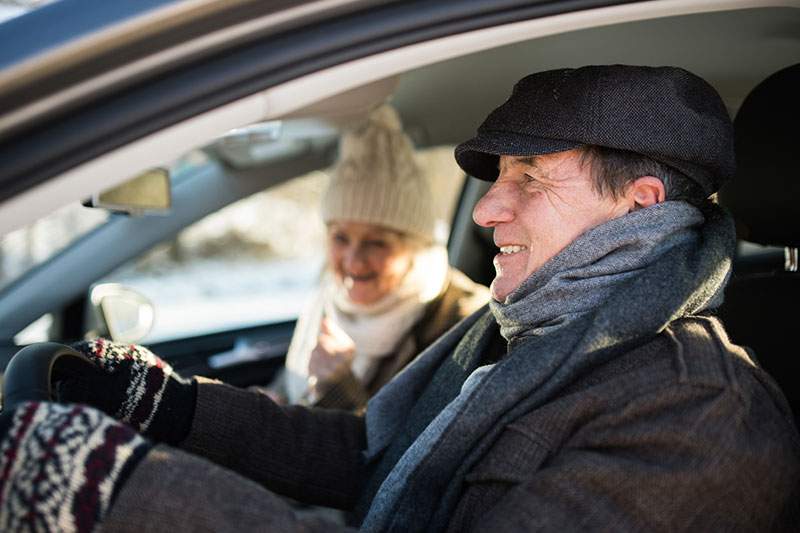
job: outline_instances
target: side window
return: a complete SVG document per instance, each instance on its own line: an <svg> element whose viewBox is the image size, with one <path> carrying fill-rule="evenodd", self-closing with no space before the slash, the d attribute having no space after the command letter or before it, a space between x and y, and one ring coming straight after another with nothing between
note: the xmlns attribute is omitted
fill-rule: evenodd
<svg viewBox="0 0 800 533"><path fill-rule="evenodd" d="M417 151L417 159L420 166L425 172L429 182L438 225L437 232L445 244L450 233L451 225L457 206L458 201L464 184L465 176L463 172L456 163L454 157L454 146L444 146Z"/></svg>
<svg viewBox="0 0 800 533"><path fill-rule="evenodd" d="M153 329L140 343L151 343L295 319L313 290L324 267L324 229L319 212L320 200L329 180L325 172L315 172L288 181L235 203L187 227L170 242L163 243L102 279L97 283L118 283L138 291L153 303L155 312ZM463 181L463 175L453 161L452 148L442 147L419 152L420 163L430 176L432 195L436 200L441 238L447 239L449 225Z"/></svg>

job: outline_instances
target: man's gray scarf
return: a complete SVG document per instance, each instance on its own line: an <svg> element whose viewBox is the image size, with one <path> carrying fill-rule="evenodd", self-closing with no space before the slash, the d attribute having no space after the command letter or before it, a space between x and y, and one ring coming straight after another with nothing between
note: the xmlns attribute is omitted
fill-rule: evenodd
<svg viewBox="0 0 800 533"><path fill-rule="evenodd" d="M673 320L719 306L730 271L735 235L731 220L719 207L709 204L701 210L682 202L669 201L636 211L593 228L574 241L531 276L502 303L490 303L491 314L509 343L509 353L497 364L479 367L468 378L457 397L435 418L406 451L382 484L361 527L366 531L443 531L446 527L460 495L465 474L471 470L510 422L555 398L583 372L609 360L627 348L652 338ZM367 412L368 461L380 455L403 425L412 406L444 358L451 356L459 341L472 328L490 328L493 318L483 309L460 323L427 350L371 400Z"/></svg>

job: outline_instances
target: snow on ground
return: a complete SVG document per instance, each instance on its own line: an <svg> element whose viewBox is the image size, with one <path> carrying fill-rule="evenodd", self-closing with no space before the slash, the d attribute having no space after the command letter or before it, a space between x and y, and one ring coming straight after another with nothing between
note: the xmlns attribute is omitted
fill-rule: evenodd
<svg viewBox="0 0 800 533"><path fill-rule="evenodd" d="M178 270L171 270L159 275L143 277L135 275L116 277L113 281L137 290L151 300L155 308L155 322L151 333L140 342L147 343L288 320L296 318L316 284L323 265L323 255L319 254L311 257L267 261L251 258L237 260L214 258L188 263Z"/></svg>

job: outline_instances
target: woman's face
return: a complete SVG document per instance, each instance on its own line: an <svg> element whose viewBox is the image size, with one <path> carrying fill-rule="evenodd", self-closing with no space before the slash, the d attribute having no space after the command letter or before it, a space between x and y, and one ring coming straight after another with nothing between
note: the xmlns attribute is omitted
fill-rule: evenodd
<svg viewBox="0 0 800 533"><path fill-rule="evenodd" d="M400 233L371 224L343 221L329 223L327 237L328 260L336 280L347 290L350 300L358 304L371 304L395 290L411 267L413 254L411 244Z"/></svg>

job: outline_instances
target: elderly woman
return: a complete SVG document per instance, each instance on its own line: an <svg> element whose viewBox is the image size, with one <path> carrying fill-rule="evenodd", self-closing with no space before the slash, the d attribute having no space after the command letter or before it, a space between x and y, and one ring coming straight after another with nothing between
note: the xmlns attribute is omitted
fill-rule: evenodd
<svg viewBox="0 0 800 533"><path fill-rule="evenodd" d="M461 319L488 301L488 291L448 265L446 249L434 239L435 218L428 184L416 163L410 141L403 132L398 116L390 106L384 105L372 113L364 124L344 135L340 148L340 156L322 201L322 216L327 228L327 267L317 291L300 317L288 352L285 371L278 380L278 390L288 402L357 410L417 354Z"/></svg>

